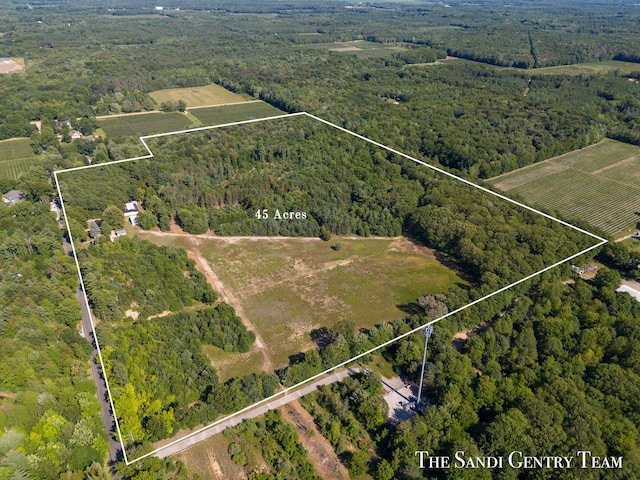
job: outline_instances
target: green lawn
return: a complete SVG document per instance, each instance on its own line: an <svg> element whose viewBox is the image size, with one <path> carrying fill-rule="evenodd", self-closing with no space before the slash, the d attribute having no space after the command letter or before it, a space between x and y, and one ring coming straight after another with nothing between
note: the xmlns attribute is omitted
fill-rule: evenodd
<svg viewBox="0 0 640 480"><path fill-rule="evenodd" d="M182 130L187 129L193 126L190 120L182 113L175 112L171 113L157 113L135 114L99 119L98 124L105 132L108 137L129 136L133 136L137 137L141 136Z"/></svg>
<svg viewBox="0 0 640 480"><path fill-rule="evenodd" d="M612 235L633 227L637 221L636 211L640 209L637 200L640 196L640 147L607 139L599 143L528 167L493 178L489 181L499 189L520 194L527 202L553 211L557 211L567 218L580 218Z"/></svg>
<svg viewBox="0 0 640 480"><path fill-rule="evenodd" d="M253 119L264 118L272 116L281 115L286 113L264 102L250 102L242 104L205 108L200 108L190 109L190 113L205 125L216 125L241 121Z"/></svg>
<svg viewBox="0 0 640 480"><path fill-rule="evenodd" d="M621 242L631 250L636 252L640 252L640 240L635 238L631 238L633 239L628 239Z"/></svg>

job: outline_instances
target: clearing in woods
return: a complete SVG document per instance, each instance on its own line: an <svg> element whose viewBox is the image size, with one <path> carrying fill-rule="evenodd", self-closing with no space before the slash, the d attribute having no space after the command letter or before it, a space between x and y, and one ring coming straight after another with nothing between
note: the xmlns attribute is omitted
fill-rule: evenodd
<svg viewBox="0 0 640 480"><path fill-rule="evenodd" d="M339 320L352 320L357 327L365 328L406 316L405 308L420 296L444 292L453 285L466 283L454 271L440 263L435 252L404 237L388 238L334 237L329 243L316 238L222 237L137 231L137 235L160 244L183 247L208 264L216 278L210 279L220 293L226 303L233 305L240 317L247 317L247 323L254 325L257 338L263 339L265 348L256 345L247 354L229 353L211 345L205 349L222 380L263 370L266 364L277 369L287 365L290 356L314 347L313 333L330 327ZM337 242L342 246L338 252L333 247ZM268 363L263 359L266 347Z"/></svg>
<svg viewBox="0 0 640 480"><path fill-rule="evenodd" d="M232 92L216 84L206 86L168 89L154 91L149 94L158 106L164 102L177 102L182 99L189 108L243 102L247 101L247 98Z"/></svg>
<svg viewBox="0 0 640 480"><path fill-rule="evenodd" d="M519 194L529 203L536 204L548 210L557 211L567 218L579 218L613 235L633 227L639 219L635 213L639 208L638 199L640 195L640 147L609 139L605 139L597 144L556 157L493 178L488 181L499 189Z"/></svg>
<svg viewBox="0 0 640 480"><path fill-rule="evenodd" d="M15 57L13 58L0 58L0 74L4 74L19 73L23 72L25 67L25 62L23 57Z"/></svg>
<svg viewBox="0 0 640 480"><path fill-rule="evenodd" d="M534 75L588 75L598 74L617 71L621 74L626 75L640 71L640 65L636 63L612 60L593 62L531 69L526 71ZM512 70L522 71L522 69L514 69Z"/></svg>
<svg viewBox="0 0 640 480"><path fill-rule="evenodd" d="M313 44L313 48L321 48L336 52L354 54L359 57L386 57L403 50L400 44L391 43L387 44L362 40L354 40L356 41L338 42L319 44Z"/></svg>
<svg viewBox="0 0 640 480"><path fill-rule="evenodd" d="M243 468L235 464L228 453L228 449L231 442L225 435L216 435L203 442L201 442L179 453L175 456L175 460L183 462L187 467L189 472L194 475L199 475L202 480L237 479L246 478Z"/></svg>

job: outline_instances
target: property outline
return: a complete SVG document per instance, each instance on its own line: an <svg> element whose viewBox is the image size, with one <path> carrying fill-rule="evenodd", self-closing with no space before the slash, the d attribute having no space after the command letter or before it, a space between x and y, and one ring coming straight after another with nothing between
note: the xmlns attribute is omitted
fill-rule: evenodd
<svg viewBox="0 0 640 480"><path fill-rule="evenodd" d="M305 112L294 113L182 130L138 137L149 154L132 158L53 171L58 194L68 233L84 299L89 315L91 329L108 395L110 405L126 465L130 465L155 454L188 438L192 437L221 423L294 390L318 378L402 339L440 321L507 290L607 243L606 239L545 213L435 166L425 162L316 116ZM452 178L558 223L596 239L598 243L555 263L454 310L440 317L419 326L367 351L357 355L309 378L205 426L150 452L132 460L128 459L103 361L101 350L95 331L95 327L71 232L58 177L58 173L63 173L153 158L154 155L145 140L153 138L214 129L292 117L306 116L409 160Z"/></svg>

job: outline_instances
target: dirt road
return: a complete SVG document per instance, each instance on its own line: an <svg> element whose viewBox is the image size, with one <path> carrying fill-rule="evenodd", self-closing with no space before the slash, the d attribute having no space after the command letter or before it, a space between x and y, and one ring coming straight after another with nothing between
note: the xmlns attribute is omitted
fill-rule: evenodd
<svg viewBox="0 0 640 480"><path fill-rule="evenodd" d="M350 479L348 471L339 459L330 443L318 430L310 413L305 410L296 399L289 403L289 404L282 408L283 418L294 426L298 434L300 440L304 447L308 452L308 458L314 466L316 470L316 475L326 480L346 480Z"/></svg>
<svg viewBox="0 0 640 480"><path fill-rule="evenodd" d="M222 282L211 268L208 262L197 249L187 251L188 256L196 262L196 266L200 271L204 273L209 283L215 291L217 291L224 302L234 307L236 313L243 323L246 328L255 334L254 348L257 348L263 355L262 371L272 373L274 369L269 350L254 324L249 320L240 303L235 296Z"/></svg>

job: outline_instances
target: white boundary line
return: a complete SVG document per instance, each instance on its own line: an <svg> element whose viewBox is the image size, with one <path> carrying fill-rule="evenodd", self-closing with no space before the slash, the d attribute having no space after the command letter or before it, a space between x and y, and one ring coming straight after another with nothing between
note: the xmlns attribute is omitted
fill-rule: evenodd
<svg viewBox="0 0 640 480"><path fill-rule="evenodd" d="M183 130L138 137L149 154L137 157L55 171L54 175L78 273L88 312L106 387L126 465L130 465L159 452L182 441L276 398L307 383L410 335L419 331L425 327L440 321L535 277L568 261L605 244L608 240L540 211L435 166L422 161L323 119L306 112L295 113ZM570 256L478 299L445 315L413 329L388 341L277 393L214 422L155 450L130 461L128 460L110 388L106 376L100 347L97 338L86 292L61 192L57 174L146 159L155 158L145 140L178 134L194 132L304 115L388 151L426 167L511 203L594 238L598 240L597 244Z"/></svg>

